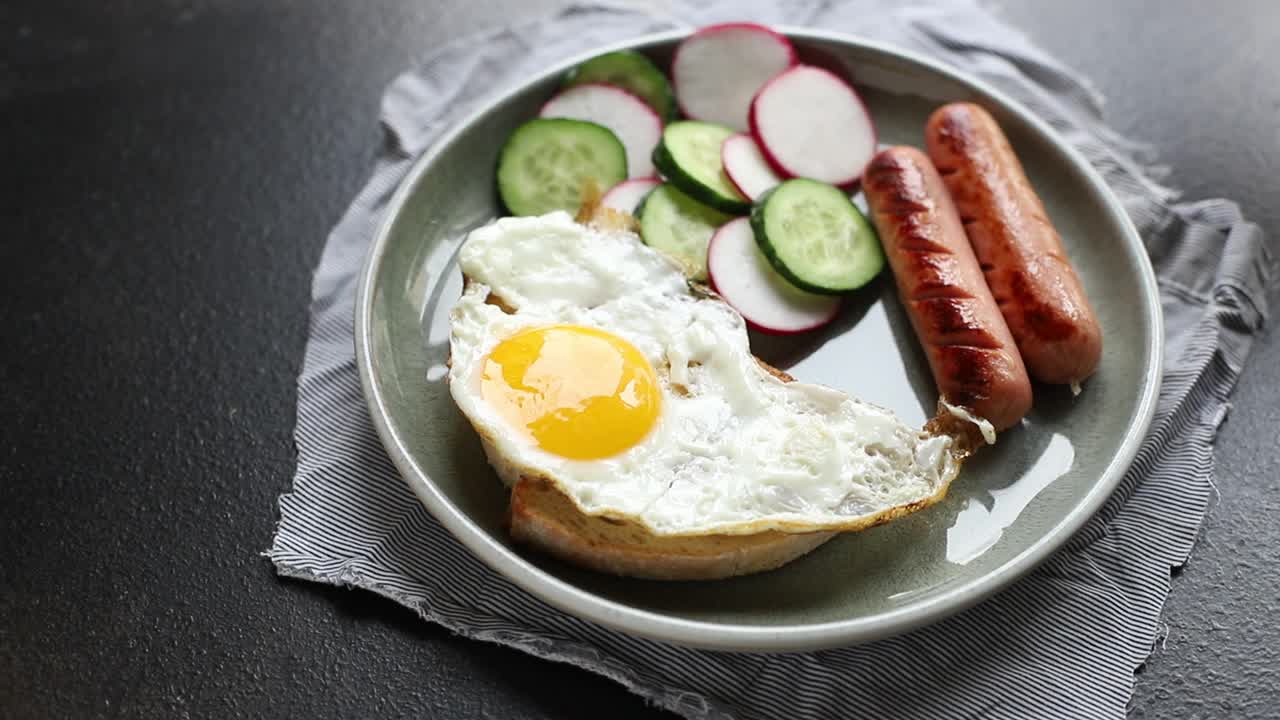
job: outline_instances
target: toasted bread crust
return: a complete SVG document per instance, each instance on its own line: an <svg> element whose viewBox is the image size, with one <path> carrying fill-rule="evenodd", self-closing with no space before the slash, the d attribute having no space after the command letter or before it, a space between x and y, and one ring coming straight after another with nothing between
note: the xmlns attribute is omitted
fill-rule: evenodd
<svg viewBox="0 0 1280 720"><path fill-rule="evenodd" d="M566 496L546 481L522 478L512 489L509 520L512 539L567 562L608 574L659 580L714 580L775 569L815 549L835 535L827 532L793 534L771 531L749 535L709 535L686 537L656 536L637 523L586 515Z"/></svg>

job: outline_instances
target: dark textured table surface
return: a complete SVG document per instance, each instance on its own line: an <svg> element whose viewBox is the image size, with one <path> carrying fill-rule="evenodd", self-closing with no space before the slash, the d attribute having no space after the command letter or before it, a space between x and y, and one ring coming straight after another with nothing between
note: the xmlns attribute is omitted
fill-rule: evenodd
<svg viewBox="0 0 1280 720"><path fill-rule="evenodd" d="M293 466L294 383L306 335L309 276L328 230L366 177L378 138L377 107L382 87L415 56L460 33L543 11L557 3L301 0L166 0L101 2L0 2L0 328L0 717L347 717L364 716L588 718L662 717L607 680L497 647L461 640L372 595L279 580L258 553L268 546ZM1004 3L997 8L1045 46L1092 77L1109 99L1108 117L1120 131L1154 142L1186 197L1235 197L1279 247L1280 5L1270 1L1089 2ZM1169 631L1136 679L1134 717L1280 717L1280 564L1273 558L1280 541L1280 338L1273 332L1257 346L1217 445L1216 497L1190 564L1175 576L1165 618Z"/></svg>

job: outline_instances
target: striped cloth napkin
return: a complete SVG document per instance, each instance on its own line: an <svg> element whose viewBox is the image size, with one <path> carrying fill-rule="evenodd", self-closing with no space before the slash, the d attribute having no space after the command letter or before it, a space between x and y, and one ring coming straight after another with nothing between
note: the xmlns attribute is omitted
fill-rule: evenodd
<svg viewBox="0 0 1280 720"><path fill-rule="evenodd" d="M383 102L385 137L373 176L330 237L314 279L311 332L299 385L298 464L293 490L280 499L281 521L269 555L280 575L363 588L385 595L463 636L508 645L550 660L572 663L614 679L655 704L689 718L842 718L1043 717L1112 718L1124 716L1135 669L1152 650L1172 568L1186 561L1208 502L1212 469L1211 441L1228 407L1226 400L1267 311L1264 289L1273 268L1259 231L1226 199L1182 204L1139 159L1143 151L1101 124L1100 99L1087 83L971 0L824 2L813 0L663 4L661 14L614 5L573 6L546 20L497 30L441 48L390 85ZM366 412L352 352L354 278L386 203L416 156L478 100L579 51L641 33L727 19L816 26L897 44L955 65L1018 99L1055 127L1095 165L1124 203L1145 240L1158 273L1167 325L1165 380L1153 426L1132 468L1104 509L1055 556L1006 591L959 615L913 633L863 646L802 654L725 653L687 649L623 635L554 610L494 573L469 554L420 505L383 452Z"/></svg>

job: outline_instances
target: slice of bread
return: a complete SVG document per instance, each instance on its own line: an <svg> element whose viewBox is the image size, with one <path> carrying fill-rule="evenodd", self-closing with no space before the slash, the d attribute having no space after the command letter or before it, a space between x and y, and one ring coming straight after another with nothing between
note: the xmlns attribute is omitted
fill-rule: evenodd
<svg viewBox="0 0 1280 720"><path fill-rule="evenodd" d="M545 481L522 478L512 489L509 515L511 536L514 540L567 562L601 572L632 577L665 580L713 580L775 569L815 549L835 534L827 532L794 534L771 531L749 535L711 535L688 537L658 537L636 523L586 515L579 510L568 497Z"/></svg>

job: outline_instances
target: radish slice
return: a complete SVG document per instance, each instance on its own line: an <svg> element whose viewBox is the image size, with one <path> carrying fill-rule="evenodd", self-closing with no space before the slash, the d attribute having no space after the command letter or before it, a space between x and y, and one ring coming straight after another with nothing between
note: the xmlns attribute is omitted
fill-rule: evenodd
<svg viewBox="0 0 1280 720"><path fill-rule="evenodd" d="M778 75L762 88L751 105L750 122L753 135L770 163L780 173L787 177L805 177L834 185L847 186L857 181L877 148L876 134L870 116L858 95L846 82L827 70L809 66L797 66Z"/></svg>
<svg viewBox="0 0 1280 720"><path fill-rule="evenodd" d="M615 86L602 83L584 83L564 90L543 105L539 115L545 118L567 118L597 123L613 132L623 144L626 152L629 178L650 177L655 173L650 155L661 138L663 123L657 113L645 102L631 93Z"/></svg>
<svg viewBox="0 0 1280 720"><path fill-rule="evenodd" d="M724 125L743 132L748 126L748 114L752 98L768 80L796 63L796 52L787 38L763 26L750 23L730 23L704 27L680 43L675 52L672 63L672 75L678 104L685 115L690 118Z"/></svg>
<svg viewBox="0 0 1280 720"><path fill-rule="evenodd" d="M662 183L658 180L653 178L634 178L617 184L601 197L601 206L634 215L637 207L649 192Z"/></svg>
<svg viewBox="0 0 1280 720"><path fill-rule="evenodd" d="M782 181L774 171L765 158L753 138L747 134L737 134L725 140L721 148L722 164L729 179L742 194L754 201Z"/></svg>
<svg viewBox="0 0 1280 720"><path fill-rule="evenodd" d="M841 302L841 297L807 293L792 286L775 271L759 249L748 218L739 217L721 226L711 238L707 255L708 272L711 285L752 327L769 334L793 334L818 328L830 322L837 316Z"/></svg>

